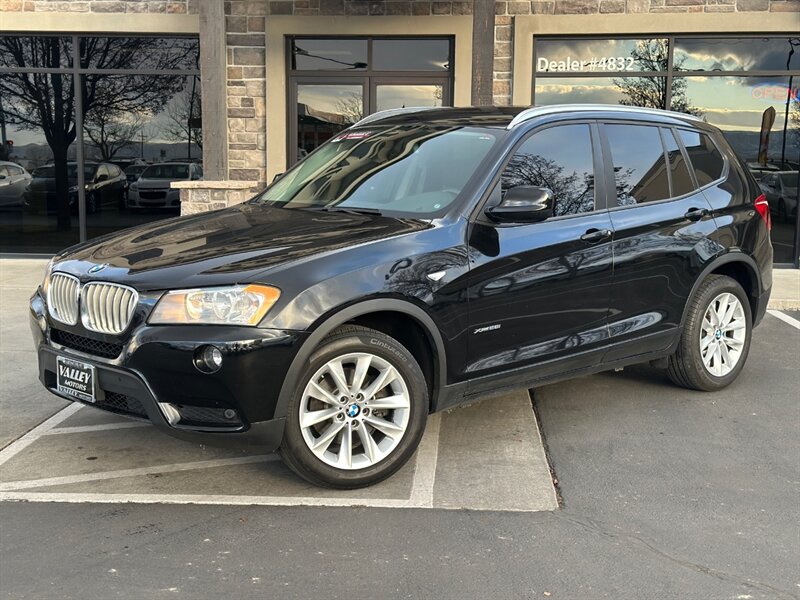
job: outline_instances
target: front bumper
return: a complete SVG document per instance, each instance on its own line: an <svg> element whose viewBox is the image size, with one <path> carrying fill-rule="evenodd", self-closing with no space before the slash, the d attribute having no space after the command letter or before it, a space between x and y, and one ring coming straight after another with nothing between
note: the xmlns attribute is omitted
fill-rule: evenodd
<svg viewBox="0 0 800 600"><path fill-rule="evenodd" d="M50 321L43 299L38 292L31 299L30 324L38 355L40 381L51 392L72 401L79 401L56 391L56 357L60 355L93 365L96 369L98 400L92 407L150 421L165 432L181 439L214 445L245 447L264 452L275 450L282 440L284 417L276 414L276 406L286 372L306 337L306 333L243 327L211 326L150 326L145 323L136 326L123 343L114 343L100 335ZM196 368L193 360L196 348L212 343L223 352L223 364L219 371L212 374L204 373ZM176 420L168 405L178 410L181 419ZM233 410L236 417L225 417Z"/></svg>

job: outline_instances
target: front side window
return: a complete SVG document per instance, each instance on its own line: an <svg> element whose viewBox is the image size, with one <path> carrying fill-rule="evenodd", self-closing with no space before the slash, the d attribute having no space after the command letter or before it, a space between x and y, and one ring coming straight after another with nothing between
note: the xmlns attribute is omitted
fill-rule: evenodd
<svg viewBox="0 0 800 600"><path fill-rule="evenodd" d="M621 124L611 124L604 127L612 157L618 206L627 206L670 198L669 179L661 139L658 127Z"/></svg>
<svg viewBox="0 0 800 600"><path fill-rule="evenodd" d="M724 159L707 134L680 129L678 131L693 167L699 186L704 186L720 178L724 167Z"/></svg>
<svg viewBox="0 0 800 600"><path fill-rule="evenodd" d="M454 201L502 132L494 130L466 127L439 127L417 125L352 130L341 133L292 169L254 201L291 209L365 211L427 218L442 213Z"/></svg>
<svg viewBox="0 0 800 600"><path fill-rule="evenodd" d="M589 124L573 124L553 127L534 133L514 154L502 174L501 187L503 194L509 189L519 186L532 186L549 188L553 193L554 201L554 216L566 216L594 211L595 197L595 184L591 135Z"/></svg>

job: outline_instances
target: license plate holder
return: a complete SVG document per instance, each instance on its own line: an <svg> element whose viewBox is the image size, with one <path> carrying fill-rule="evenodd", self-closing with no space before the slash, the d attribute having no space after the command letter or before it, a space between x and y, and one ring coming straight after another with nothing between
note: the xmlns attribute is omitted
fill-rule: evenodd
<svg viewBox="0 0 800 600"><path fill-rule="evenodd" d="M57 391L85 402L93 403L97 402L97 386L96 369L94 365L61 356L56 356L57 368L56 377Z"/></svg>

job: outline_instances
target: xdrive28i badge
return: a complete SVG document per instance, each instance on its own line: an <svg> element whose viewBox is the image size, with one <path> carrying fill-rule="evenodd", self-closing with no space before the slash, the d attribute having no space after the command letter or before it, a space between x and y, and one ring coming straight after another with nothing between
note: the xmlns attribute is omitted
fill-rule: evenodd
<svg viewBox="0 0 800 600"><path fill-rule="evenodd" d="M104 270L108 265L106 264L100 264L92 266L88 271L88 274L95 274L100 272Z"/></svg>

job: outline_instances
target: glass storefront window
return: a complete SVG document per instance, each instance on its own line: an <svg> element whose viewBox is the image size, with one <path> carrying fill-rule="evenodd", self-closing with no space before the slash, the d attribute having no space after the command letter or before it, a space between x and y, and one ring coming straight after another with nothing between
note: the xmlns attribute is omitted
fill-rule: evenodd
<svg viewBox="0 0 800 600"><path fill-rule="evenodd" d="M368 41L364 39L304 39L292 39L291 48L291 69L304 71L327 70L339 71L346 70L362 70L368 68Z"/></svg>
<svg viewBox="0 0 800 600"><path fill-rule="evenodd" d="M535 72L540 73L565 72L582 73L627 72L658 72L667 70L668 52L668 40L663 38L645 39L621 39L543 39L535 41Z"/></svg>
<svg viewBox="0 0 800 600"><path fill-rule="evenodd" d="M735 71L772 70L783 71L791 69L800 69L800 39L785 37L746 37L742 38L676 38L674 51L675 70L692 71Z"/></svg>
<svg viewBox="0 0 800 600"><path fill-rule="evenodd" d="M298 84L297 89L297 129L298 135L297 160L301 159L337 133L354 124L363 117L363 86L359 84Z"/></svg>
<svg viewBox="0 0 800 600"><path fill-rule="evenodd" d="M735 37L711 36L686 36L651 39L576 39L534 38L533 102L538 105L565 103L619 104L671 110L695 115L720 128L728 141L757 180L768 199L773 216L772 238L775 260L779 263L797 263L799 253L795 243L800 216L796 208L800 202L796 187L783 185L782 181L795 181L800 165L800 38L784 36L740 36Z"/></svg>
<svg viewBox="0 0 800 600"><path fill-rule="evenodd" d="M79 37L79 53L82 68L104 70L116 69L139 70L199 70L199 39L180 37L130 37L108 36L106 37Z"/></svg>
<svg viewBox="0 0 800 600"><path fill-rule="evenodd" d="M444 89L443 85L385 84L377 84L376 89L376 110L378 111L396 108L411 107L441 107L444 95Z"/></svg>
<svg viewBox="0 0 800 600"><path fill-rule="evenodd" d="M0 182L0 252L26 252L49 253L79 242L79 235L76 150L75 145L75 123L72 99L72 76L60 74L43 74L16 73L0 75L0 130L6 144L0 155L0 166L5 165L8 170L24 169L23 175Z"/></svg>
<svg viewBox="0 0 800 600"><path fill-rule="evenodd" d="M373 43L373 53L374 69L389 71L448 71L450 61L450 42L445 39L375 39Z"/></svg>
<svg viewBox="0 0 800 600"><path fill-rule="evenodd" d="M617 77L537 77L535 88L535 105L548 105L566 103L577 103L622 104L626 105L647 106L653 108L666 108L666 97L667 81L666 77L649 77L621 76Z"/></svg>
<svg viewBox="0 0 800 600"><path fill-rule="evenodd" d="M102 36L36 37L0 34L0 227L2 252L52 253L72 244L144 222L179 214L178 191L168 191L169 181L160 180L161 190L136 195L137 181L149 164L171 162L189 166L188 178L200 179L202 150L201 96L198 66L200 46L196 37L122 37ZM75 48L80 52L80 65L73 64L70 57ZM81 103L77 103L74 82L78 84ZM79 144L84 158L79 163ZM46 74L35 69L51 69ZM163 190L162 199L153 200Z"/></svg>

